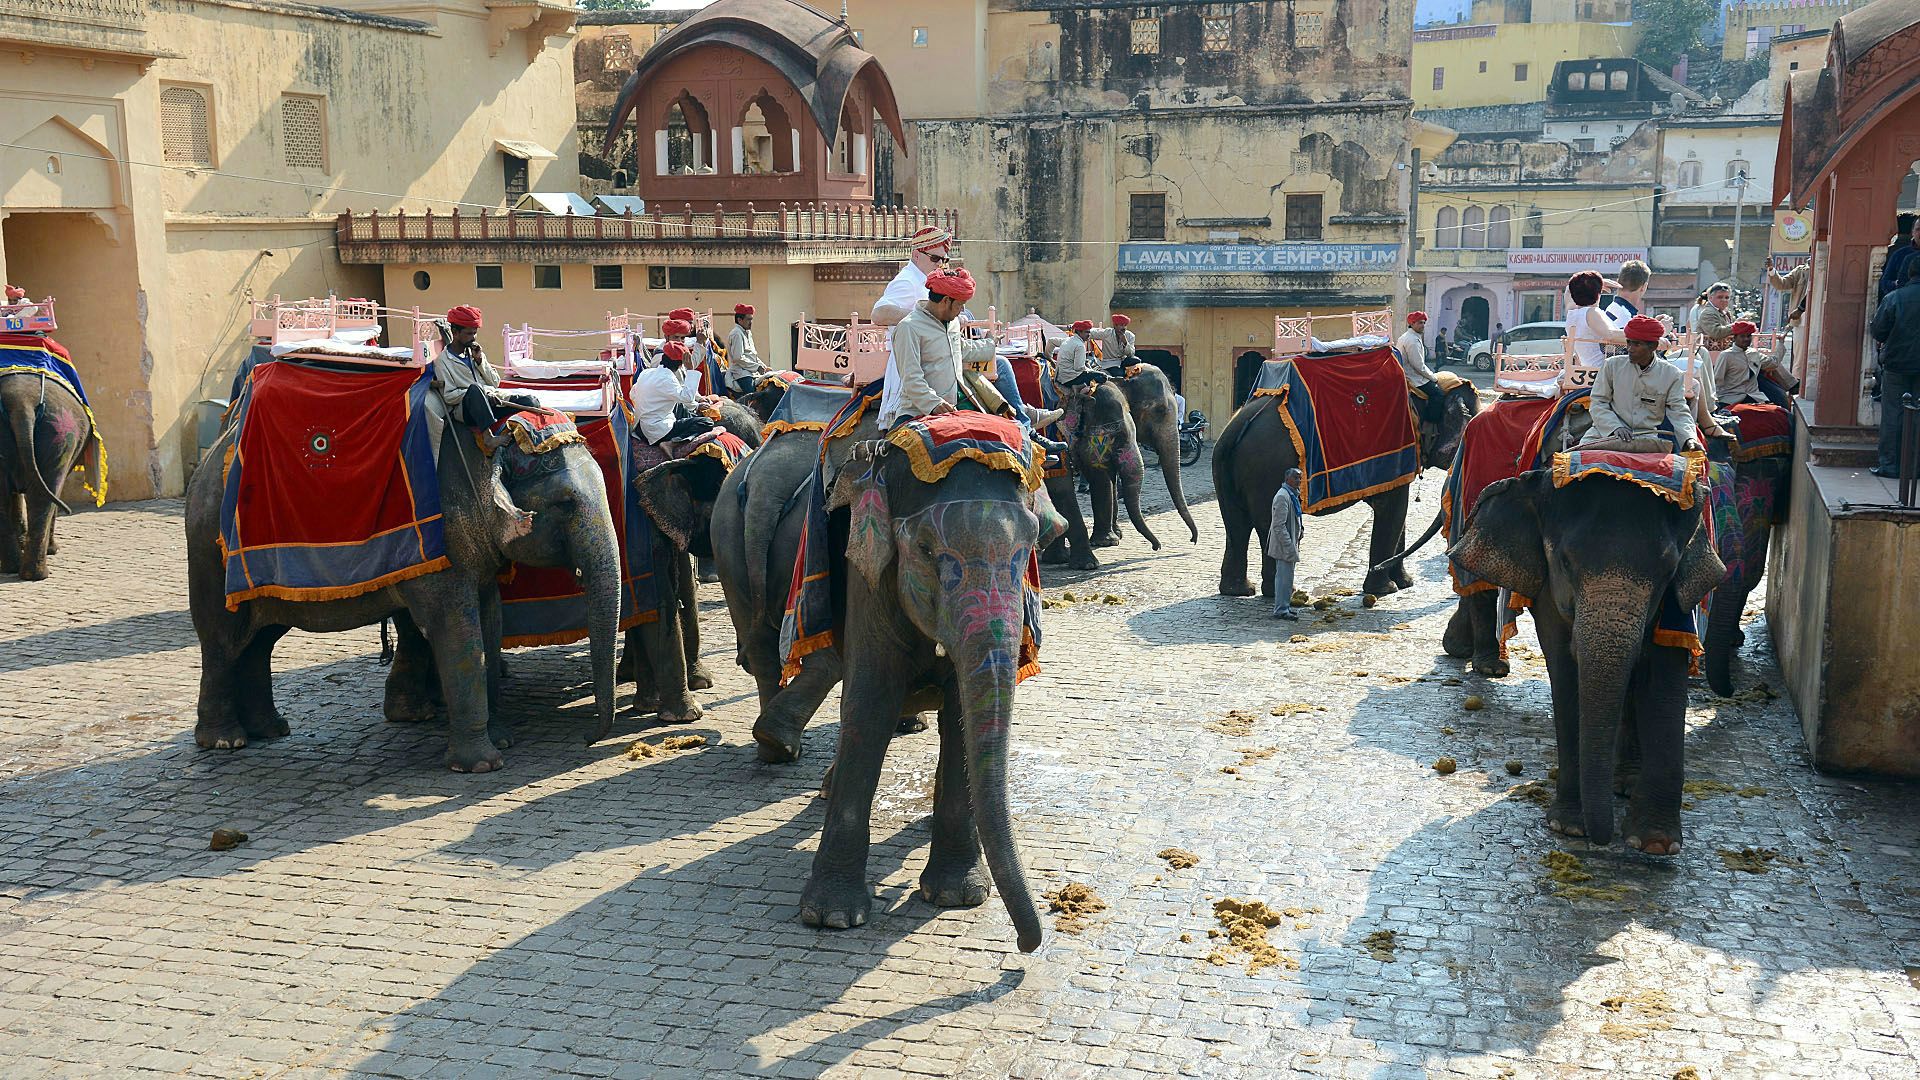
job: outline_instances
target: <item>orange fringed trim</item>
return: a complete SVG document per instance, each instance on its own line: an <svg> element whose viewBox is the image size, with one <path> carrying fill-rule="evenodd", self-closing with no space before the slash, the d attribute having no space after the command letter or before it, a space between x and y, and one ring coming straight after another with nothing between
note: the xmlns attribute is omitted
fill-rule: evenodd
<svg viewBox="0 0 1920 1080"><path fill-rule="evenodd" d="M1677 492L1650 481L1601 470L1585 474L1581 477L1597 475L1637 485L1657 495L1681 509L1689 510L1695 507L1694 486L1700 481L1705 469L1707 455L1698 451L1688 451L1681 454L1687 465L1681 484L1681 490ZM1574 480L1570 475L1570 452L1558 452L1553 455L1552 470L1552 481L1555 488L1563 488Z"/></svg>
<svg viewBox="0 0 1920 1080"><path fill-rule="evenodd" d="M1737 445L1732 449L1730 455L1733 461L1739 463L1745 463L1773 456L1790 456L1792 452L1792 444L1780 445L1776 443L1770 446L1763 444L1759 449L1747 450Z"/></svg>
<svg viewBox="0 0 1920 1080"><path fill-rule="evenodd" d="M789 421L783 420L770 422L763 427L761 435L762 445L778 435L794 431L824 431L827 423L819 421Z"/></svg>
<svg viewBox="0 0 1920 1080"><path fill-rule="evenodd" d="M588 639L590 635L587 630L573 630L546 635L521 635L502 638L502 647L511 649L572 644ZM638 626L658 621L659 616L657 611L620 620L617 626L617 632L623 633Z"/></svg>
<svg viewBox="0 0 1920 1080"><path fill-rule="evenodd" d="M370 581L347 586L313 587L294 587L278 585L259 586L228 595L225 602L227 610L235 612L243 601L264 597L303 602L345 599L367 594L401 582L450 568L451 563L448 557L442 556L423 563L390 573Z"/></svg>
<svg viewBox="0 0 1920 1080"><path fill-rule="evenodd" d="M934 463L924 441L912 427L904 425L888 434L887 441L907 452L914 476L923 482L931 484L943 481L956 462L963 460L975 460L992 469L1009 472L1021 477L1028 491L1036 490L1044 484L1044 462L1036 461L1031 453L1025 461L1012 451L985 451L975 447L963 447L954 451L941 463Z"/></svg>
<svg viewBox="0 0 1920 1080"><path fill-rule="evenodd" d="M781 677L783 687L801 672L803 658L813 652L832 646L834 642L832 629L803 638L796 642L790 655L784 662Z"/></svg>
<svg viewBox="0 0 1920 1080"><path fill-rule="evenodd" d="M1687 649L1689 654L1689 676L1697 676L1700 672L1699 662L1704 651L1697 634L1684 631L1664 629L1656 627L1653 632L1653 640L1656 645Z"/></svg>

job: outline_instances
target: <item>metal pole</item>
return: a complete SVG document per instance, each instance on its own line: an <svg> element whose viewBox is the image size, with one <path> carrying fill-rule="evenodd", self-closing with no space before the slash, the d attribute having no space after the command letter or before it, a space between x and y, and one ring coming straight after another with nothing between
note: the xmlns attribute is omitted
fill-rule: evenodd
<svg viewBox="0 0 1920 1080"><path fill-rule="evenodd" d="M1734 221L1733 241L1728 282L1737 290L1739 286L1739 271L1740 248L1744 202L1744 191L1747 181L1747 177L1743 169L1735 176L1736 196L1736 209Z"/></svg>
<svg viewBox="0 0 1920 1080"><path fill-rule="evenodd" d="M1914 507L1916 482L1920 479L1920 443L1916 429L1920 416L1920 401L1913 393L1905 393L1898 404L1883 401L1882 408L1899 408L1901 412L1900 454L1897 465L1899 499L1902 506Z"/></svg>

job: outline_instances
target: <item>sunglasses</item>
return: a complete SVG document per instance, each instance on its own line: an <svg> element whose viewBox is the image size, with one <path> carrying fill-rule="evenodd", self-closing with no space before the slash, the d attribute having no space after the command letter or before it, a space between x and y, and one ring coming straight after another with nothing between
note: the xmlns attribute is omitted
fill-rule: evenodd
<svg viewBox="0 0 1920 1080"><path fill-rule="evenodd" d="M928 260L936 264L943 265L951 262L950 257L942 255L927 253Z"/></svg>

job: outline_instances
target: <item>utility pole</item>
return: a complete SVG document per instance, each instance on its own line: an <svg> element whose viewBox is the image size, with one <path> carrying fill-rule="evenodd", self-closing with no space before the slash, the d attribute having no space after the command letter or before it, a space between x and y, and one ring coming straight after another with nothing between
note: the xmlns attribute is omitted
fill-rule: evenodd
<svg viewBox="0 0 1920 1080"><path fill-rule="evenodd" d="M1744 169L1737 173L1733 180L1736 191L1736 208L1735 212L1731 259L1728 280L1737 292L1739 285L1739 270L1740 248L1744 202L1744 190L1748 179Z"/></svg>

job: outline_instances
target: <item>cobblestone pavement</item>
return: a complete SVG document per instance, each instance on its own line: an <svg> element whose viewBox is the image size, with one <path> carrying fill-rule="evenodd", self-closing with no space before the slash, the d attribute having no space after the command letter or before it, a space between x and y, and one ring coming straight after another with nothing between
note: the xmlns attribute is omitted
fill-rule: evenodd
<svg viewBox="0 0 1920 1080"><path fill-rule="evenodd" d="M1005 1076L1670 1077L1691 1065L1703 1076L1913 1077L1920 1065L1920 790L1811 773L1790 705L1762 691L1718 704L1696 691L1691 715L1686 855L1670 864L1554 838L1515 788L1544 777L1551 755L1544 667L1522 648L1513 678L1483 685L1437 650L1450 599L1431 552L1415 560L1420 586L1365 611L1354 597L1278 631L1263 602L1214 596L1221 532L1202 466L1189 469L1202 541L1151 553L1133 536L1092 576L1048 571L1048 596L1086 598L1047 611L1047 672L1021 687L1013 767L1018 833L1037 891L1083 882L1108 906L1021 957L1001 905L942 912L910 897L924 859L935 738L896 741L875 812L876 917L859 931L813 932L795 917L822 814L814 794L834 744L838 703L829 700L797 766L755 764L750 683L736 668L717 586L703 590L708 654L722 684L707 695L706 748L639 763L622 753L640 727L591 748L584 648L516 653L513 691L521 738L502 773L471 778L445 771L441 730L383 723L375 631L287 638L277 650L278 694L295 734L236 753L196 751L191 739L198 661L186 608L179 503L125 505L64 520L53 579L0 586L0 1076ZM1360 580L1367 511L1312 520L1300 582L1318 596ZM1261 900L1280 912L1269 966L1211 962L1214 900ZM1555 897L1542 858L1562 849L1585 861L1587 899ZM1744 687L1781 685L1757 618L1738 674ZM251 834L235 851L207 851L210 830L225 825ZM1718 853L1770 848L1779 856L1741 873ZM1428 475L1416 519L1436 506L1438 475ZM1176 870L1155 854L1176 846L1198 863ZM1185 538L1174 517L1160 514L1160 536Z"/></svg>

